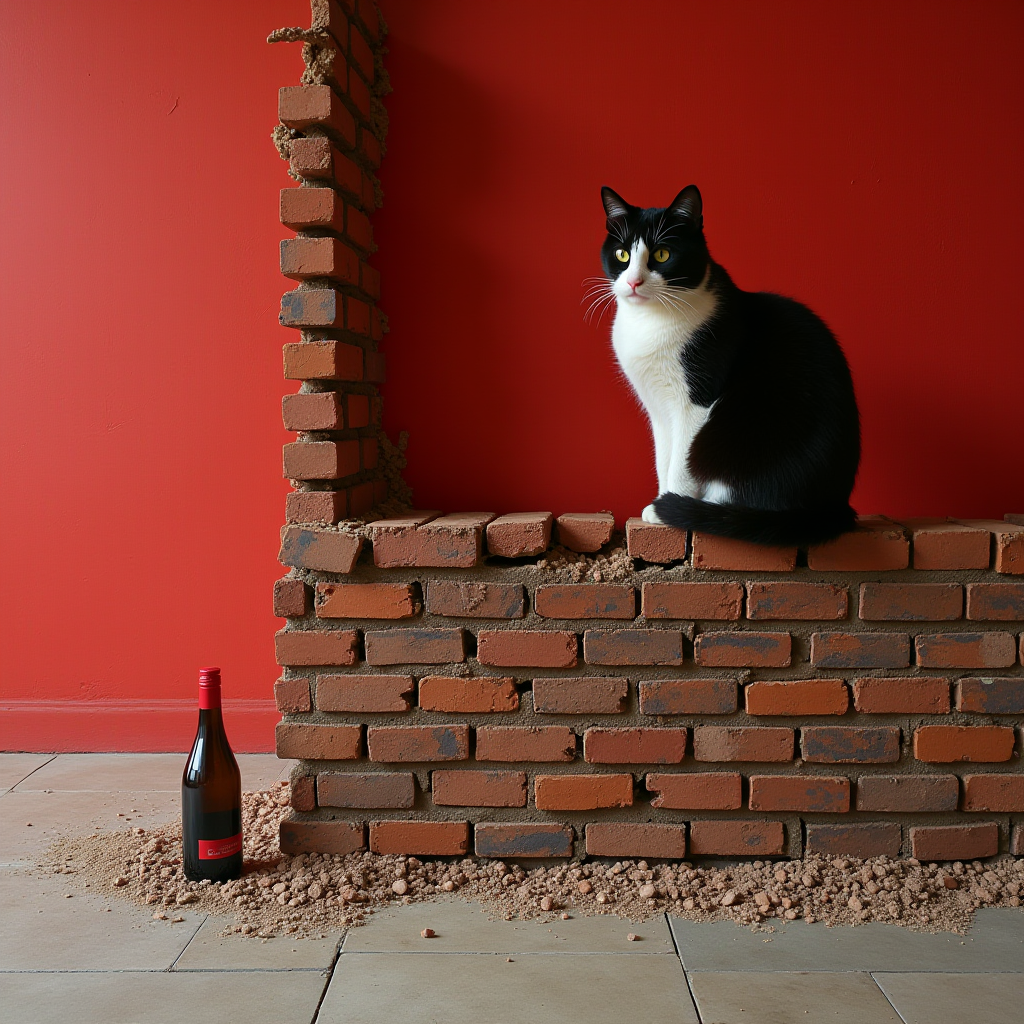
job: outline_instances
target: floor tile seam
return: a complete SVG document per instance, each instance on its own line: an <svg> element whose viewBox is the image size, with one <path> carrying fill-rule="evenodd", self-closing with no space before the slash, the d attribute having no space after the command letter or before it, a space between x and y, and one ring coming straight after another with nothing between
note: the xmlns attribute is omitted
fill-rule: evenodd
<svg viewBox="0 0 1024 1024"><path fill-rule="evenodd" d="M671 951L653 952L597 951L556 951L533 951L511 950L492 951L480 950L363 950L342 951L341 956L416 956L433 955L456 956L613 956L640 957L672 957L677 955Z"/></svg>
<svg viewBox="0 0 1024 1024"><path fill-rule="evenodd" d="M894 976L917 975L925 974L958 976L969 975L973 976L992 975L1007 975L1024 977L1024 971L1002 970L969 970L965 969L951 970L921 969L913 970L870 970L869 972L873 977L877 975L883 977Z"/></svg>
<svg viewBox="0 0 1024 1024"><path fill-rule="evenodd" d="M665 921L675 954L680 966L687 989L697 1020L698 1024L703 1024L703 1019L698 1002L694 994L690 981L689 975L685 966L674 931L669 920L669 915L666 913L662 915Z"/></svg>
<svg viewBox="0 0 1024 1024"><path fill-rule="evenodd" d="M302 968L218 968L179 970L171 971L165 968L87 969L10 969L0 968L0 977L19 975L144 975L148 976L172 974L176 975L189 974L278 974L293 973L324 974L327 966Z"/></svg>
<svg viewBox="0 0 1024 1024"><path fill-rule="evenodd" d="M885 1000L891 1006L893 1011L897 1016L899 1020L905 1024L913 1024L913 1022L909 1022L899 1010L879 983L873 972L869 974L872 982Z"/></svg>
<svg viewBox="0 0 1024 1024"><path fill-rule="evenodd" d="M173 971L178 962L188 948L196 937L198 933L206 922L210 918L210 914L205 914L199 921L194 931L185 944L174 958L171 963L166 969L168 972Z"/></svg>
<svg viewBox="0 0 1024 1024"><path fill-rule="evenodd" d="M328 991L333 981L335 969L341 958L341 952L344 935L336 943L333 956L331 962L326 969L322 973L324 980L317 1004L310 1020L310 1024L316 1024L319 1017L320 1011L326 998Z"/></svg>

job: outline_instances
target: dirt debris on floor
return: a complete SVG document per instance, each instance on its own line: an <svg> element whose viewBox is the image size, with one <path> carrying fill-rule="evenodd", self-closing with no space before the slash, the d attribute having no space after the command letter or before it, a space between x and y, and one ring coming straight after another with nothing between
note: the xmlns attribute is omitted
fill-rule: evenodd
<svg viewBox="0 0 1024 1024"><path fill-rule="evenodd" d="M567 915L611 914L640 923L664 912L699 921L727 920L768 930L776 923L800 920L834 926L880 921L922 931L966 933L979 907L1020 907L1024 880L1024 860L1007 856L984 862L925 864L910 860L831 858L811 855L799 860L732 863L569 862L535 867L472 858L440 860L368 853L282 855L278 847L279 821L289 813L287 782L274 788L242 795L246 862L243 877L229 883L190 882L182 876L180 824L63 838L51 847L40 869L73 878L76 883L153 910L153 918L173 922L180 908L229 917L224 932L266 938L278 935L321 936L364 923L371 913L389 906L424 902L451 894L477 902L503 919L566 919Z"/></svg>

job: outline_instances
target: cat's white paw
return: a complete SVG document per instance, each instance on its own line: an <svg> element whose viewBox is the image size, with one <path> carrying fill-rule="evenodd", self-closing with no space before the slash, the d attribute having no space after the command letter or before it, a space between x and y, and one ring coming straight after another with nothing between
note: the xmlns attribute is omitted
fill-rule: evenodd
<svg viewBox="0 0 1024 1024"><path fill-rule="evenodd" d="M642 520L651 524L660 524L662 523L655 509L653 503L645 507L641 515Z"/></svg>

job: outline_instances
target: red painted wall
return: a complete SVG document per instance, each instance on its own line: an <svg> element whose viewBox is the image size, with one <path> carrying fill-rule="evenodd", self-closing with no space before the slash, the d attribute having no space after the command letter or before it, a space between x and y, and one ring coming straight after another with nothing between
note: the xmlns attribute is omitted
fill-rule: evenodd
<svg viewBox="0 0 1024 1024"><path fill-rule="evenodd" d="M741 287L779 291L809 303L836 331L852 365L863 419L864 455L854 505L872 513L982 516L1024 509L1023 307L1024 149L1024 5L1014 0L822 3L813 0L621 3L617 0L481 3L470 0L384 0L390 24L391 135L382 177L388 201L376 221L390 327L384 424L411 433L409 478L421 507L574 510L612 509L620 518L637 513L654 495L653 457L645 419L614 370L608 324L584 325L581 281L600 272L598 249L604 235L598 187L609 183L636 205L663 205L691 181L703 190L708 244Z"/></svg>
<svg viewBox="0 0 1024 1024"><path fill-rule="evenodd" d="M384 0L393 85L385 209L375 216L389 317L386 427L411 430L409 477L423 506L638 511L654 483L644 421L613 369L604 324L582 323L581 280L597 272L602 225L597 188L607 181L636 203L662 203L692 179L703 188L712 249L743 287L778 289L811 303L838 331L854 367L864 420L865 458L856 503L869 512L993 515L1024 507L1021 312L1024 121L1021 116L1024 10L1019 3L651 3L631 11L605 0L484 4L469 0ZM285 485L280 478L280 344L291 336L274 321L284 282L277 273L277 189L291 183L270 144L278 86L298 81L298 47L263 42L274 26L309 23L305 0L160 5L98 0L85 4L5 4L0 7L0 305L2 488L0 748L179 749L188 741L195 666L220 661L237 708L236 746L268 748L273 664L270 595Z"/></svg>

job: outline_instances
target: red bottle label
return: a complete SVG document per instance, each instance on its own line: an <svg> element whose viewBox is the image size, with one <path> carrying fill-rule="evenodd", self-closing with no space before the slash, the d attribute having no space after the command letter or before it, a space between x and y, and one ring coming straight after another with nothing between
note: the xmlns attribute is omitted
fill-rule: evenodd
<svg viewBox="0 0 1024 1024"><path fill-rule="evenodd" d="M224 858L239 853L242 849L242 832L232 837L214 840L198 840L198 856L200 860L208 860Z"/></svg>

